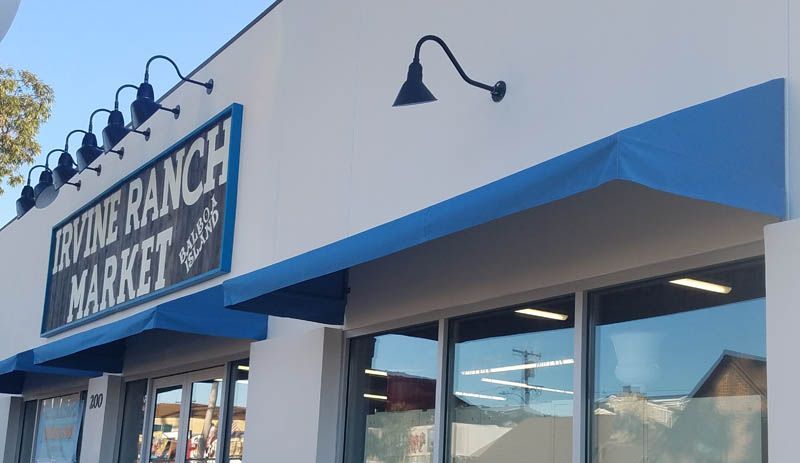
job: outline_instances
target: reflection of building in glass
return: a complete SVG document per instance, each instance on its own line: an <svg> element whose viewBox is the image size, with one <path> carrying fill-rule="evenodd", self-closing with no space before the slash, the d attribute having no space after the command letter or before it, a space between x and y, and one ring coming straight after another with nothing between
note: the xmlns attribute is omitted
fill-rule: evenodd
<svg viewBox="0 0 800 463"><path fill-rule="evenodd" d="M647 461L659 462L690 461L707 452L711 461L737 462L766 461L766 359L730 351L725 351L688 395L649 397L645 394L627 389L625 393L611 395L599 402L594 411L596 418L596 433L603 444L599 450L598 461L619 463L640 462L644 455Z"/></svg>

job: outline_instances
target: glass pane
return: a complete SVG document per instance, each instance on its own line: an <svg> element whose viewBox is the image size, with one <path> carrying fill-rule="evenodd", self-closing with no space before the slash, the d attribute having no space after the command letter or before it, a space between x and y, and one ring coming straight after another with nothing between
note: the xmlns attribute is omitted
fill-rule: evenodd
<svg viewBox="0 0 800 463"><path fill-rule="evenodd" d="M432 459L434 437L433 431L437 367L437 349L438 327L434 324L379 335L353 339L350 344L349 380L347 410L345 462L352 463L430 463Z"/></svg>
<svg viewBox="0 0 800 463"><path fill-rule="evenodd" d="M572 440L574 337L574 299L570 297L553 301L536 303L456 320L451 323L451 358L449 402L450 462L517 462L570 463L572 459Z"/></svg>
<svg viewBox="0 0 800 463"><path fill-rule="evenodd" d="M192 387L191 406L187 436L186 461L199 462L214 462L216 455L219 419L222 393L222 377L193 383Z"/></svg>
<svg viewBox="0 0 800 463"><path fill-rule="evenodd" d="M120 446L120 450L119 463L137 463L141 461L141 453L143 437L143 428L145 413L147 386L147 380L127 382L126 386Z"/></svg>
<svg viewBox="0 0 800 463"><path fill-rule="evenodd" d="M228 448L228 462L233 463L242 463L243 453L246 418L246 409L248 388L249 370L249 359L233 364L233 386L232 409L230 421Z"/></svg>
<svg viewBox="0 0 800 463"><path fill-rule="evenodd" d="M21 440L19 458L18 463L30 463L32 454L34 433L35 429L36 411L37 402L34 400L24 402L24 407Z"/></svg>
<svg viewBox="0 0 800 463"><path fill-rule="evenodd" d="M171 386L155 390L155 410L153 422L151 446L149 462L161 462L174 463L176 459L182 395L182 386Z"/></svg>
<svg viewBox="0 0 800 463"><path fill-rule="evenodd" d="M34 450L33 462L38 463L77 463L79 455L79 444L85 405L85 401L80 393L43 400L40 403L39 415Z"/></svg>
<svg viewBox="0 0 800 463"><path fill-rule="evenodd" d="M596 293L590 300L594 334L595 369L591 427L592 461L600 463L669 463L673 462L746 463L766 462L766 436L767 428L765 298L763 263L758 262L687 274Z"/></svg>

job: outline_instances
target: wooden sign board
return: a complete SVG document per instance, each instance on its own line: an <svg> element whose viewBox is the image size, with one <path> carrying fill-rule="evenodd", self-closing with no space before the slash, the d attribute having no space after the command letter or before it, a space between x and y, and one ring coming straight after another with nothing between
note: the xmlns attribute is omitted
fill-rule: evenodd
<svg viewBox="0 0 800 463"><path fill-rule="evenodd" d="M52 234L50 260L42 326L43 335L48 336L229 271L232 254L242 117L242 105L234 104L54 227Z"/></svg>

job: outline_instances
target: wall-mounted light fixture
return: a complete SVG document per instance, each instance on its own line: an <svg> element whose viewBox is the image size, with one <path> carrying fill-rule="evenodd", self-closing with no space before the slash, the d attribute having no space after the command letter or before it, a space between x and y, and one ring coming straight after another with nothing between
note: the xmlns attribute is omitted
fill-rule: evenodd
<svg viewBox="0 0 800 463"><path fill-rule="evenodd" d="M506 91L506 84L503 80L499 81L492 86L474 80L467 76L449 48L442 39L434 35L426 35L419 40L416 46L413 60L409 67L406 81L402 86L393 104L394 107L418 104L432 102L437 100L424 84L422 80L422 66L419 60L421 46L427 41L433 41L439 44L447 55L464 81L473 86L489 91L494 102L499 102L504 98Z"/></svg>
<svg viewBox="0 0 800 463"><path fill-rule="evenodd" d="M180 105L173 108L166 108L155 101L153 88L149 81L149 67L152 62L158 59L162 59L167 61L172 64L177 74L182 81L202 86L206 89L206 93L211 94L214 84L213 78L205 83L187 78L183 76L175 62L171 59L163 55L157 55L150 58L147 62L144 76L144 80L138 87L136 99L132 102L131 107L132 124L134 128L138 128L150 117L159 110L165 110L173 113L176 120L180 114Z"/></svg>
<svg viewBox="0 0 800 463"><path fill-rule="evenodd" d="M80 133L84 133L84 141L89 134L89 132L79 129L77 129L70 132L66 137L64 150L53 150L47 155L49 160L49 154L55 152L62 152L53 171L54 188L58 189L69 181L69 180L87 167L76 163L69 151L69 139L73 134ZM94 171L100 176L100 166ZM46 162L46 166L49 167L49 161Z"/></svg>
<svg viewBox="0 0 800 463"><path fill-rule="evenodd" d="M33 187L30 184L30 176L34 169L39 168L47 169L44 165L35 165L29 169L27 176L27 182L21 191L20 198L17 199L16 204L17 219L19 219L35 206L35 195Z"/></svg>
<svg viewBox="0 0 800 463"><path fill-rule="evenodd" d="M48 206L55 200L58 195L58 190L64 185L70 185L75 187L80 190L81 182L79 181L74 183L68 182L78 171L74 169L77 165L68 151L60 149L53 149L46 155L45 169L40 175L39 182L34 188L34 194L37 208L43 208ZM51 155L57 152L61 153L58 161L57 174L49 168L49 160ZM101 169L99 168L88 168L100 175Z"/></svg>
<svg viewBox="0 0 800 463"><path fill-rule="evenodd" d="M89 118L88 131L81 131L77 130L72 132L81 132L85 134L82 140L81 147L77 150L76 154L78 169L83 170L93 163L98 157L106 152L116 153L121 160L124 155L124 148L116 150L98 146L97 138L93 132L93 117L100 112L105 112L111 114L110 110L104 108L100 108L92 112ZM68 146L64 149L68 151Z"/></svg>
<svg viewBox="0 0 800 463"><path fill-rule="evenodd" d="M149 140L150 132L149 128L144 131L140 131L130 128L125 125L124 117L121 111L119 111L119 97L120 91L126 88L131 88L139 90L137 86L130 84L125 84L118 88L115 94L114 108L109 114L107 122L107 126L103 129L102 134L104 142L104 147L109 150L115 147L127 134L132 132L140 134L144 136L145 140Z"/></svg>

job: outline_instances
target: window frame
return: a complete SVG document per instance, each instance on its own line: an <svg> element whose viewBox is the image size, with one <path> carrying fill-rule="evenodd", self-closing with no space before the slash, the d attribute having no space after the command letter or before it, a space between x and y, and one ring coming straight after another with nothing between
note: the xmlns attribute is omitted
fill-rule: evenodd
<svg viewBox="0 0 800 463"><path fill-rule="evenodd" d="M693 272L700 272L752 262L765 262L763 246L758 243L751 243L734 248L662 262L598 277L497 297L477 303L434 310L394 320L388 320L364 327L345 328L342 359L336 457L337 462L346 463L344 454L349 384L350 340L365 336L374 336L428 323L438 323L439 337L437 344L438 368L435 418L434 423L435 439L432 463L448 463L450 435L447 429L449 374L453 357L449 328L452 320L472 315L510 308L517 305L573 296L575 307L573 386L575 395L573 403L573 429L572 438L573 462L591 463L591 399L593 394L594 362L594 334L590 318L589 298L592 293Z"/></svg>

